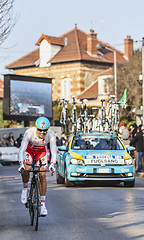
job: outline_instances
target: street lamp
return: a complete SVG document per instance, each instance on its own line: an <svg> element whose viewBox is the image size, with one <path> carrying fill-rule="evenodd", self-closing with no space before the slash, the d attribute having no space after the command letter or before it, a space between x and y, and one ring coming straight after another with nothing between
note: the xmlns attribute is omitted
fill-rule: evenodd
<svg viewBox="0 0 144 240"><path fill-rule="evenodd" d="M102 44L97 44L97 48L100 49L98 48L103 48L113 52L114 54L114 75L115 89L115 101L117 101L117 73L116 58L116 51L106 46L100 45Z"/></svg>

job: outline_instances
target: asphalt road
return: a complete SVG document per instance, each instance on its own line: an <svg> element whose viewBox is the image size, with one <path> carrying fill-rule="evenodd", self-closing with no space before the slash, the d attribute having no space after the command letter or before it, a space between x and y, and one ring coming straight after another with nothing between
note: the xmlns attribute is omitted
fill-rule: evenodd
<svg viewBox="0 0 144 240"><path fill-rule="evenodd" d="M117 185L106 185L101 184L93 185L79 184L72 188L66 188L62 185L57 185L55 178L48 175L48 187L46 203L48 210L48 215L44 218L40 218L39 227L37 233L30 224L28 210L20 201L20 195L22 186L21 177L17 170L17 166L6 166L4 167L0 167L0 240L41 240L45 239L50 240L115 240L124 239L122 240L132 239L130 240L137 239L139 240L144 239L144 178L137 178L135 188L124 188L123 184Z"/></svg>

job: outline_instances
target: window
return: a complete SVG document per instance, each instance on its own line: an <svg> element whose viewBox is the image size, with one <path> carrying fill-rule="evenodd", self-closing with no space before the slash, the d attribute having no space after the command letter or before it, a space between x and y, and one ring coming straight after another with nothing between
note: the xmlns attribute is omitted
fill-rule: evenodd
<svg viewBox="0 0 144 240"><path fill-rule="evenodd" d="M99 150L124 150L124 148L118 138L114 137L105 137L89 136L88 138L85 136L81 136L83 137L74 137L72 144L72 149L78 149Z"/></svg>
<svg viewBox="0 0 144 240"><path fill-rule="evenodd" d="M104 93L107 94L109 93L109 79L105 79L104 82Z"/></svg>
<svg viewBox="0 0 144 240"><path fill-rule="evenodd" d="M70 83L71 79L69 78L65 78L61 80L61 99L63 99L70 100L70 96L71 92L70 91L70 86L71 88Z"/></svg>

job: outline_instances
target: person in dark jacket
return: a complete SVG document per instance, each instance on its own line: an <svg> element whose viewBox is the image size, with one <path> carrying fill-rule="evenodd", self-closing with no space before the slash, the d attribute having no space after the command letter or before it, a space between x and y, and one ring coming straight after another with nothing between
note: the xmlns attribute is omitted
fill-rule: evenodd
<svg viewBox="0 0 144 240"><path fill-rule="evenodd" d="M143 168L142 168L142 157L144 160L143 155L144 157L143 144L143 134L142 130L144 129L144 126L140 127L139 128L138 126L137 133L133 139L132 139L131 143L133 146L134 144L138 153L138 165L137 172L141 172L142 170L142 169L144 169L144 162L143 164Z"/></svg>
<svg viewBox="0 0 144 240"><path fill-rule="evenodd" d="M133 151L131 151L132 157L135 158L135 168L137 172L138 164L138 154L136 146L136 143L133 143L133 140L134 138L137 134L137 126L135 122L134 124L130 126L130 136L131 134L130 142L130 146L136 147L135 148L135 150Z"/></svg>
<svg viewBox="0 0 144 240"><path fill-rule="evenodd" d="M13 147L14 145L14 137L12 132L10 132L8 138L7 139L9 143L9 146Z"/></svg>
<svg viewBox="0 0 144 240"><path fill-rule="evenodd" d="M54 132L56 137L56 145L58 146L62 145L60 143L60 139L58 137L58 133L56 132Z"/></svg>
<svg viewBox="0 0 144 240"><path fill-rule="evenodd" d="M60 144L61 146L65 146L67 141L67 139L65 134L64 131L61 135Z"/></svg>
<svg viewBox="0 0 144 240"><path fill-rule="evenodd" d="M130 127L130 130L131 140L134 138L137 133L137 126L135 122L134 125L133 123Z"/></svg>
<svg viewBox="0 0 144 240"><path fill-rule="evenodd" d="M17 147L20 148L23 137L23 134L20 134L16 141L17 141Z"/></svg>

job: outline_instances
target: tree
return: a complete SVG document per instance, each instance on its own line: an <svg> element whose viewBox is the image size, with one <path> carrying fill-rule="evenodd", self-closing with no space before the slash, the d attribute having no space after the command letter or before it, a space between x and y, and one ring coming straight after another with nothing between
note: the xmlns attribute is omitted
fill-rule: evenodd
<svg viewBox="0 0 144 240"><path fill-rule="evenodd" d="M6 40L10 33L16 22L16 17L13 17L13 12L14 0L0 0L0 45Z"/></svg>
<svg viewBox="0 0 144 240"><path fill-rule="evenodd" d="M129 59L131 60L127 61L123 64L117 64L117 97L118 101L121 99L124 93L124 90L127 89L127 102L128 106L125 110L120 107L120 114L122 118L126 118L135 119L135 118L134 114L132 110L135 108L139 109L142 104L142 81L139 80L139 75L143 74L142 73L142 54L140 50L135 50L133 56ZM112 84L114 81L114 79L112 79L110 83L111 94L114 93L114 87Z"/></svg>
<svg viewBox="0 0 144 240"><path fill-rule="evenodd" d="M0 128L9 128L11 124L11 121L3 120L3 104L0 104Z"/></svg>
<svg viewBox="0 0 144 240"><path fill-rule="evenodd" d="M132 107L133 108L138 108L141 106L142 102L142 90L141 92L142 83L139 79L139 75L143 74L142 73L142 56L141 51L137 50L136 52L135 50L133 57L131 57L129 61L123 65L119 65L118 68L118 93L119 99L121 98L124 92L124 89L127 88L127 93L128 105Z"/></svg>

